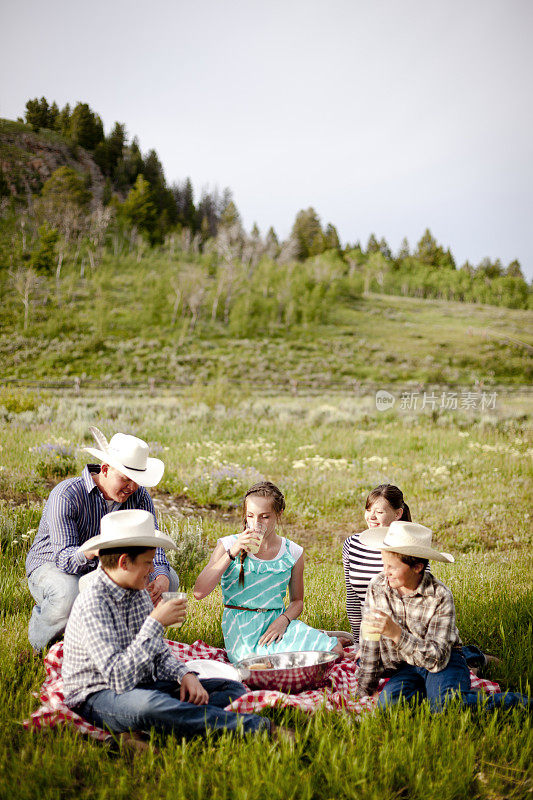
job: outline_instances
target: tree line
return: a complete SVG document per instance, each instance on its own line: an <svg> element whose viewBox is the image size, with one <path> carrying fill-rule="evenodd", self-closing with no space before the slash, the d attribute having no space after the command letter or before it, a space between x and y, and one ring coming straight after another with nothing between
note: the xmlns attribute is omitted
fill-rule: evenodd
<svg viewBox="0 0 533 800"><path fill-rule="evenodd" d="M180 227L187 227L194 234L201 231L204 238L215 235L221 215L232 199L230 189L225 189L221 194L216 187L211 193L208 189L202 190L199 200L195 205L191 178L167 186L163 168L156 151L152 148L143 156L136 136L129 143L125 123L115 122L107 137L100 116L86 103L79 102L73 108L67 103L61 110L55 101L50 104L45 97L30 99L26 104L25 119L19 118L37 132L43 129L57 132L71 145L79 145L90 153L105 178L103 204L117 203L127 197L126 215L148 237L151 244L160 244L168 231Z"/></svg>
<svg viewBox="0 0 533 800"><path fill-rule="evenodd" d="M0 259L13 275L29 269L36 276L53 274L59 284L64 265L78 266L82 277L86 269L96 269L106 251L117 257L133 253L139 262L151 248L177 256L207 254L211 272L221 269L224 274L249 273L265 258L276 264L280 274L290 274L292 285L299 268L303 274L323 274L330 281L349 281L351 291L374 292L494 304L527 309L532 296L517 259L507 265L485 258L476 266L466 263L458 267L450 250L442 247L428 229L412 249L406 239L394 254L385 239L371 235L365 246L358 242L342 246L334 224L323 224L313 207L298 212L287 240L280 242L272 226L263 238L256 224L247 234L230 191L203 191L196 205L191 178L168 187L161 163L154 149L143 155L135 138L128 144L125 126L117 121L107 137L100 118L85 102L60 109L43 98L27 101L25 122L35 130L47 129L56 131L72 144L88 149L107 180L101 200L96 200L84 175L70 167L59 167L44 184L38 196L29 199L23 209L4 203L0 233ZM296 266L311 262L311 272ZM221 317L229 323L228 309Z"/></svg>

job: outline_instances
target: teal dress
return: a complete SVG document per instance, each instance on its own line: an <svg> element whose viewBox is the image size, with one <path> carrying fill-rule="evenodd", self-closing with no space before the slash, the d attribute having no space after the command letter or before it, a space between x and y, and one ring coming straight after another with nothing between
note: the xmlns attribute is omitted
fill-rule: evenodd
<svg viewBox="0 0 533 800"><path fill-rule="evenodd" d="M244 587L239 584L240 560L239 556L229 564L221 579L221 584L224 604L236 605L251 609L264 608L269 611L263 612L223 608L222 627L228 657L233 664L247 657L297 651L331 651L337 646L337 639L296 620L290 622L281 640L267 645L259 645L258 641L269 626L284 610L284 600L292 569L298 558L294 553L294 546L286 539L282 539L282 544L277 556L270 560L262 560L249 554L244 563ZM220 540L226 550L235 542L237 535Z"/></svg>

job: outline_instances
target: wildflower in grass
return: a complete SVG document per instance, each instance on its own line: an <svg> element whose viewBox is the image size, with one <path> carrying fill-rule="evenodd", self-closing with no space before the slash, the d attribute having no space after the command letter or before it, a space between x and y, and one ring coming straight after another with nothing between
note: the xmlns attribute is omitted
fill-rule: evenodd
<svg viewBox="0 0 533 800"><path fill-rule="evenodd" d="M310 469L323 471L338 470L352 470L355 465L344 458L326 458L318 454L316 455L293 461L292 465L292 469Z"/></svg>
<svg viewBox="0 0 533 800"><path fill-rule="evenodd" d="M64 478L76 471L76 453L74 447L66 440L60 439L53 442L49 442L29 448L30 452L37 457L36 472L42 477L46 478L57 477Z"/></svg>

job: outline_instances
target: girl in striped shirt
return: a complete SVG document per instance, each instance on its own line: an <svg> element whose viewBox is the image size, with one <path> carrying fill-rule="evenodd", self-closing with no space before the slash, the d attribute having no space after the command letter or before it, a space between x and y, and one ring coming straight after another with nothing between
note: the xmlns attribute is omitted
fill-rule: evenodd
<svg viewBox="0 0 533 800"><path fill-rule="evenodd" d="M342 554L347 594L347 613L355 643L358 646L362 611L369 582L383 570L383 562L380 550L374 550L364 545L359 538L359 534L354 534L344 541ZM391 522L397 520L412 521L410 511L399 488L390 484L382 484L371 491L366 500L364 517L368 527L389 526Z"/></svg>
<svg viewBox="0 0 533 800"><path fill-rule="evenodd" d="M347 594L347 613L355 645L359 645L361 617L368 585L373 578L383 571L383 561L381 551L369 548L360 541L359 534L355 534L344 540L342 554ZM381 484L372 490L366 499L364 516L369 529L381 526L389 526L394 520L412 521L409 506L405 503L402 491L397 486L390 484ZM494 656L485 656L476 645L463 646L463 653L470 668L476 669L485 665L488 660L494 660Z"/></svg>

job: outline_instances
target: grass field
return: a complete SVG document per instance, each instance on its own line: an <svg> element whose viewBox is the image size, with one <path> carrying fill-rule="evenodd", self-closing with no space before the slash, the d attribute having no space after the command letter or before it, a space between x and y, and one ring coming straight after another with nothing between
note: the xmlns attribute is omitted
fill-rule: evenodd
<svg viewBox="0 0 533 800"><path fill-rule="evenodd" d="M327 322L265 326L259 322L247 338L216 319L201 317L193 329L187 309L174 318L175 278L183 273L205 277L208 268L198 256L195 263L154 252L138 263L134 256L115 258L107 253L98 269L80 276L78 268L64 267L59 290L53 277L42 277L29 300L28 328L24 329L24 290L16 290L7 270L0 270L0 292L5 299L0 312L0 370L7 381L73 386L76 380L86 387L134 385L138 387L186 387L196 383L200 395L208 383L235 394L260 389L268 394L283 392L360 392L364 386L391 384L402 387L419 384L469 388L481 384L492 387L531 385L532 375L533 329L531 311L465 303L376 295L341 294L327 306ZM260 304L264 288L259 277L245 283L252 302Z"/></svg>
<svg viewBox="0 0 533 800"><path fill-rule="evenodd" d="M347 629L341 557L342 539L363 527L363 501L372 486L388 480L401 486L414 518L434 529L441 546L457 555L457 565L438 565L436 572L454 591L462 639L500 656L503 662L488 674L504 687L530 692L533 685L533 592L531 586L531 435L528 392L498 389L495 409L401 409L399 399L391 411L377 412L374 391L314 396L262 392L259 386L237 394L217 382L203 392L195 385L180 395L92 392L75 395L47 390L5 389L0 399L0 526L1 668L4 683L1 698L0 797L31 798L243 798L522 798L533 793L533 732L530 717L518 712L476 716L457 708L432 719L424 707L414 711L403 708L358 720L343 714L265 713L297 729L295 749L261 739L241 743L230 738L188 743L169 740L159 753L140 756L132 763L110 756L105 747L66 730L29 734L19 724L39 703L33 696L45 676L42 662L27 660L26 627L32 604L24 579L24 559L51 486L65 475L79 472L86 460L79 448L89 443L88 425L96 423L108 436L117 430L140 433L167 464L165 476L154 494L159 514L185 529L188 520L200 520L207 549L237 525L237 504L247 486L261 475L277 482L288 497L284 533L307 547L305 620L314 626ZM220 597L216 592L206 601L189 600L190 617L178 634L182 640L222 645ZM187 559L184 552L180 577L189 591L204 562Z"/></svg>

